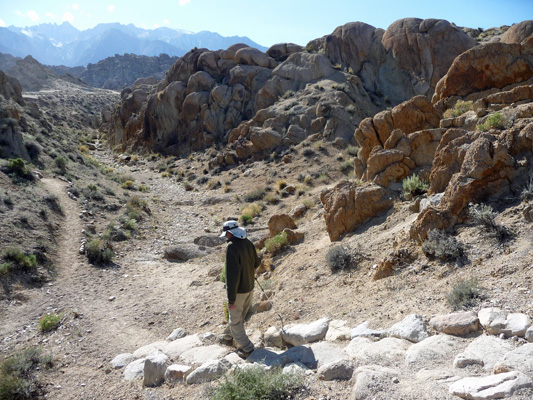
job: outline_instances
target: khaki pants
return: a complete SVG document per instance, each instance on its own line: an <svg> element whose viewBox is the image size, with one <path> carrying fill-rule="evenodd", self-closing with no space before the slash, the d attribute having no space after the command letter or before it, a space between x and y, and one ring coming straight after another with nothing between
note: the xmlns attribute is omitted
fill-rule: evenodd
<svg viewBox="0 0 533 400"><path fill-rule="evenodd" d="M244 319L252 303L253 291L246 293L237 293L235 303L234 301L235 309L229 310L229 321L227 326L224 331L224 336L229 339L231 337L236 341L237 347L249 352L254 349L254 345L249 339L244 328Z"/></svg>

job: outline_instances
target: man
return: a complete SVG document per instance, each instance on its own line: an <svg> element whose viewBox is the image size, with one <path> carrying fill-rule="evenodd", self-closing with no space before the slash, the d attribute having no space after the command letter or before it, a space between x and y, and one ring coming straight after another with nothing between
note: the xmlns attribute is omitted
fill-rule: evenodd
<svg viewBox="0 0 533 400"><path fill-rule="evenodd" d="M255 269L261 264L254 245L250 240L246 238L246 230L238 226L237 221L226 221L223 225L223 231L220 237L226 237L229 241L226 252L226 282L228 303L229 321L224 333L219 339L220 342L228 344L234 339L237 345L237 354L246 359L250 353L254 351L254 346L246 334L244 327L244 320L252 301L254 283Z"/></svg>

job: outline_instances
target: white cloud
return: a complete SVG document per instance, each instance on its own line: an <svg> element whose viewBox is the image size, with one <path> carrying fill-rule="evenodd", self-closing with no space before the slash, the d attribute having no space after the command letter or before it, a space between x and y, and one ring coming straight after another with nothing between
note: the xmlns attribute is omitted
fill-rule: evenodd
<svg viewBox="0 0 533 400"><path fill-rule="evenodd" d="M65 12L63 15L62 21L65 21L71 23L73 22L74 18L73 14L69 12Z"/></svg>
<svg viewBox="0 0 533 400"><path fill-rule="evenodd" d="M154 23L154 29L156 29L160 27L160 25L156 23L155 25Z"/></svg>
<svg viewBox="0 0 533 400"><path fill-rule="evenodd" d="M163 22L165 25L169 25L170 21L168 19L164 19Z"/></svg>
<svg viewBox="0 0 533 400"><path fill-rule="evenodd" d="M5 22L1 19L0 20L0 27L6 27L6 26Z"/></svg>
<svg viewBox="0 0 533 400"><path fill-rule="evenodd" d="M38 13L32 10L31 10L27 12L27 17L34 22L40 19Z"/></svg>
<svg viewBox="0 0 533 400"><path fill-rule="evenodd" d="M76 3L72 5L72 7L74 10L78 10L79 9L79 5Z"/></svg>
<svg viewBox="0 0 533 400"><path fill-rule="evenodd" d="M46 12L48 13L45 13L45 16L53 20L56 18L54 14L50 12Z"/></svg>
<svg viewBox="0 0 533 400"><path fill-rule="evenodd" d="M185 6L185 5L190 3L192 1L190 0L179 0L179 5L181 6Z"/></svg>
<svg viewBox="0 0 533 400"><path fill-rule="evenodd" d="M107 8L109 12L113 12L115 10L115 6L113 5L109 5Z"/></svg>
<svg viewBox="0 0 533 400"><path fill-rule="evenodd" d="M21 17L26 17L26 15L20 11L18 10L14 12L16 13L15 14Z"/></svg>

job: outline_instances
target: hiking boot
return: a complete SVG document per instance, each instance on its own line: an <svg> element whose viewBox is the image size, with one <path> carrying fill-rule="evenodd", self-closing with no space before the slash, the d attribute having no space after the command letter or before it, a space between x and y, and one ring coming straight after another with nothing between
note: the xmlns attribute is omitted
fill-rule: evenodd
<svg viewBox="0 0 533 400"><path fill-rule="evenodd" d="M252 351L247 351L241 348L240 348L236 350L236 354L242 359L247 359L250 355L255 349L250 350Z"/></svg>
<svg viewBox="0 0 533 400"><path fill-rule="evenodd" d="M216 339L217 343L228 346L233 346L233 338L225 336L226 335L218 335Z"/></svg>

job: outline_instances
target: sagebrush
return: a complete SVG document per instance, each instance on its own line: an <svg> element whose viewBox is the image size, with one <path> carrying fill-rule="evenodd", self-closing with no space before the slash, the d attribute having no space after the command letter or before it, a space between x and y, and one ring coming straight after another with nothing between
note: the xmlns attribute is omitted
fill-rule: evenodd
<svg viewBox="0 0 533 400"><path fill-rule="evenodd" d="M284 374L281 368L274 368L267 370L260 366L249 368L237 368L231 377L227 378L217 387L213 391L210 396L210 400L225 400L248 399L275 400L292 398L295 393L303 386L303 376L296 374Z"/></svg>
<svg viewBox="0 0 533 400"><path fill-rule="evenodd" d="M476 299L480 297L481 288L479 287L477 279L473 278L462 280L456 284L447 296L448 304L455 310L463 309L474 306L476 302Z"/></svg>
<svg viewBox="0 0 533 400"><path fill-rule="evenodd" d="M353 266L353 255L351 250L343 245L338 245L329 249L326 255L326 261L329 267L332 272L336 272L349 269Z"/></svg>
<svg viewBox="0 0 533 400"><path fill-rule="evenodd" d="M404 190L405 195L409 198L426 193L429 188L429 184L420 178L417 174L413 174L402 181L402 185Z"/></svg>
<svg viewBox="0 0 533 400"><path fill-rule="evenodd" d="M454 237L449 235L445 232L437 229L433 229L428 232L427 239L423 242L422 247L423 252L429 257L433 257L442 261L450 261L459 259L463 257L464 251L461 243Z"/></svg>

